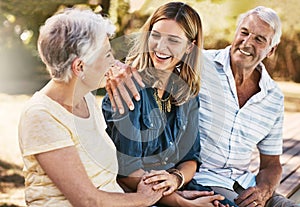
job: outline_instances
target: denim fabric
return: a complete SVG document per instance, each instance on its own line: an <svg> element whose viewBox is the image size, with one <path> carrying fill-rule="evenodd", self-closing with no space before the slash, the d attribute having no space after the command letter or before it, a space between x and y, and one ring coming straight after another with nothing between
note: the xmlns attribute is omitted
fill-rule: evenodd
<svg viewBox="0 0 300 207"><path fill-rule="evenodd" d="M206 191L212 191L213 189L211 187L207 186L202 186L200 183L199 185L195 179L192 179L185 187L183 190L189 190ZM238 207L235 203L226 198L223 200L219 202L223 204L224 205L229 204L231 206ZM219 193L215 192L214 192L215 195Z"/></svg>
<svg viewBox="0 0 300 207"><path fill-rule="evenodd" d="M133 111L127 111L122 115L117 112L112 112L111 103L107 95L103 98L102 109L107 125L107 131L111 138L115 144L118 151L119 171L119 175L126 176L139 169L143 169L147 171L154 169L159 170L163 169L166 170L173 167L182 162L189 160L195 160L200 166L200 145L198 119L199 98L195 97L183 105L177 106L172 105L171 112L164 113L159 110L153 95L155 90L151 87L147 87L139 90L141 101L134 101L135 107Z"/></svg>

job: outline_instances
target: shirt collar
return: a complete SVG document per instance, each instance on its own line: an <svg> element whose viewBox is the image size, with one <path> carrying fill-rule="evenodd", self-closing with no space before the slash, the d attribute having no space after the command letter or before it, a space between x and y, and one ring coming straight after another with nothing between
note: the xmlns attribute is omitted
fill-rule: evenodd
<svg viewBox="0 0 300 207"><path fill-rule="evenodd" d="M256 69L261 73L261 77L259 83L259 85L261 89L262 94L265 95L269 92L268 91L273 89L276 85L274 81L271 78L263 63L259 63L259 64ZM224 67L222 67L227 76L230 74L232 75L232 72L230 64L230 52L231 46L227 46L226 48L219 51L219 53L217 53L214 59L214 61L223 66Z"/></svg>

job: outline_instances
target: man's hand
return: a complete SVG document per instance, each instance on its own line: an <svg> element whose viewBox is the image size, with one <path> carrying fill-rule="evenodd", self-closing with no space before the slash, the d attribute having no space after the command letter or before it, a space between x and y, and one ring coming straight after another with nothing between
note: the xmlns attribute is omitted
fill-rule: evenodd
<svg viewBox="0 0 300 207"><path fill-rule="evenodd" d="M182 206L192 206L199 207L203 206L208 207L230 207L228 204L224 205L220 203L220 201L225 199L224 196L218 195L214 195L214 192L212 191L188 191L184 190L186 191L177 191L175 192L187 200L185 200L186 204Z"/></svg>
<svg viewBox="0 0 300 207"><path fill-rule="evenodd" d="M263 207L272 195L276 188L276 187L280 181L282 170L278 155L266 155L260 154L260 169L256 177L256 181L257 185L255 187L251 187L245 190L235 199L235 203L240 207L254 207L256 206Z"/></svg>
<svg viewBox="0 0 300 207"><path fill-rule="evenodd" d="M133 81L133 77L141 87L145 87L141 77L136 69L124 64L119 61L117 61L114 66L115 67L110 68L106 75L106 87L105 87L112 105L113 111L114 109L115 112L117 107L121 115L122 114L124 113L124 107L122 102L122 98L123 99L129 109L132 110L134 109L134 105L130 96L129 91L135 99L135 100L139 101L140 99L139 93Z"/></svg>
<svg viewBox="0 0 300 207"><path fill-rule="evenodd" d="M196 204L199 202L201 205L201 201L197 200L197 198L199 198L207 200L207 199L211 201L211 204L206 204L209 205L213 205L216 207L230 207L230 205L229 204L223 205L224 204L220 203L220 200L224 200L225 198L224 196L218 195L214 195L214 192L212 191L198 191L192 190L194 191L185 190L183 191L176 191L176 193L180 195L186 199L190 200L194 200L194 204Z"/></svg>
<svg viewBox="0 0 300 207"><path fill-rule="evenodd" d="M253 207L257 206L264 207L266 202L269 198L270 197L265 195L269 195L268 194L265 189L260 188L256 186L255 187L251 187L243 191L235 200L235 202L238 206L243 207Z"/></svg>

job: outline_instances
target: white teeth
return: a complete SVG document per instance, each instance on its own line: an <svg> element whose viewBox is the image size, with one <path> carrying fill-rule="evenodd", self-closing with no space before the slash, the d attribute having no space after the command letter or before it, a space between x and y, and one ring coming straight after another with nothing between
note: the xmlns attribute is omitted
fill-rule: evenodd
<svg viewBox="0 0 300 207"><path fill-rule="evenodd" d="M251 53L244 51L240 49L240 52L245 55L250 56L251 54Z"/></svg>
<svg viewBox="0 0 300 207"><path fill-rule="evenodd" d="M166 58L172 57L161 53L155 52L155 55L159 58L164 59L168 59Z"/></svg>

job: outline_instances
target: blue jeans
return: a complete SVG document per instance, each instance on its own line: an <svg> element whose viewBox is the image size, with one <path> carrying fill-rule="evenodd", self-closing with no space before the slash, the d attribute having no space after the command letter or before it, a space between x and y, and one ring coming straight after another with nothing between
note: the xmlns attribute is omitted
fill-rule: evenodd
<svg viewBox="0 0 300 207"><path fill-rule="evenodd" d="M184 188L184 190L190 190L207 191L213 191L212 188L211 188L207 186L202 186L202 185L197 183L196 180L192 179ZM219 202L223 204L223 205L230 204L228 205L238 207L235 203L231 201L226 198L223 200ZM213 193L216 194L218 193Z"/></svg>
<svg viewBox="0 0 300 207"><path fill-rule="evenodd" d="M191 190L204 191L214 191L209 187L202 186L202 185L197 183L196 180L192 179L189 183L184 186L183 189L179 189L182 190L188 190L193 191ZM219 202L223 204L224 205L229 204L230 206L239 207L236 204L225 198L225 199ZM168 207L168 206L160 204L156 204L155 206L158 207ZM218 193L214 193L215 195Z"/></svg>

